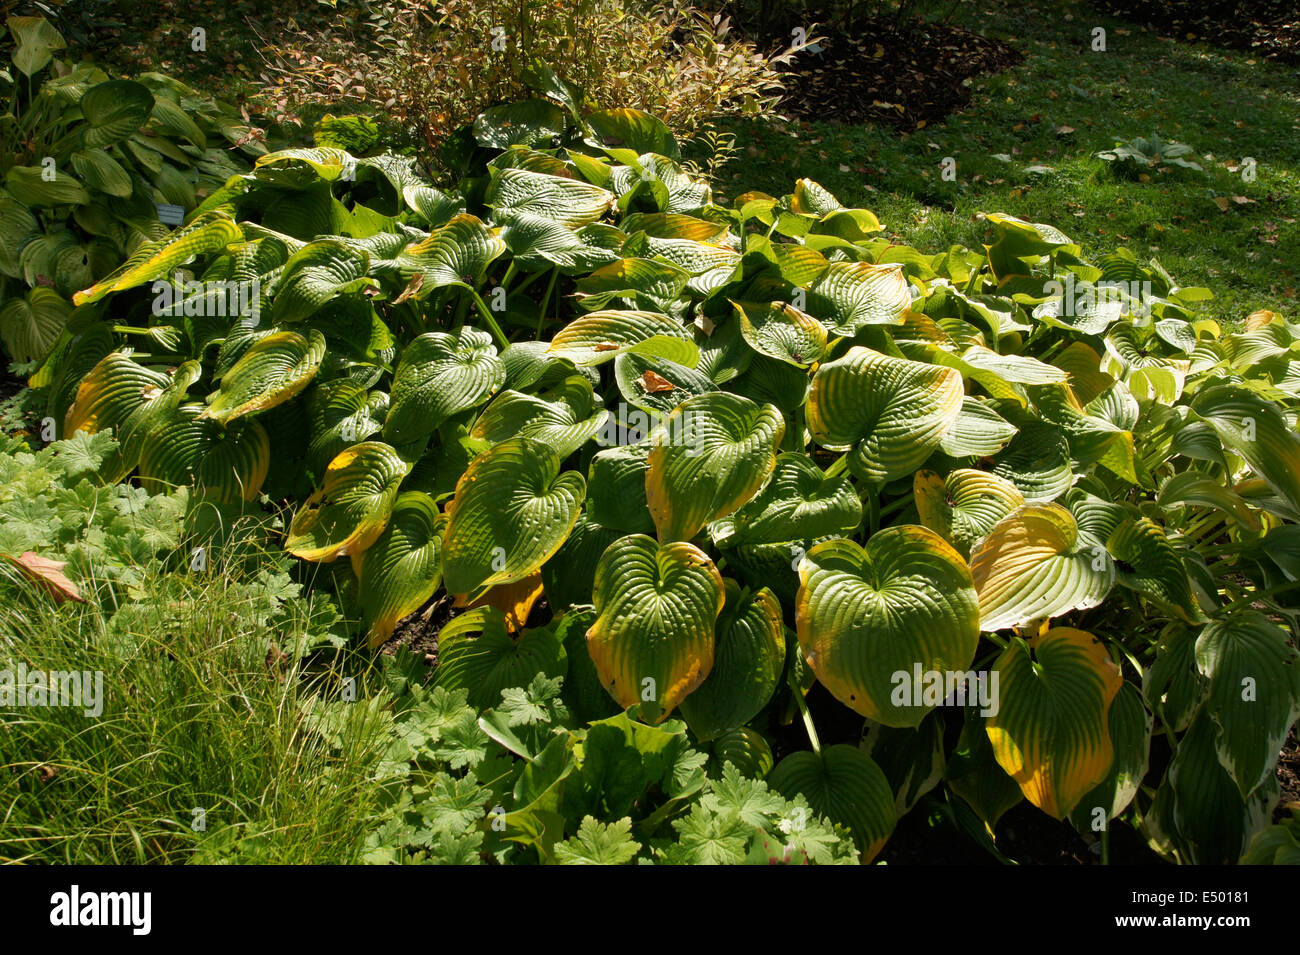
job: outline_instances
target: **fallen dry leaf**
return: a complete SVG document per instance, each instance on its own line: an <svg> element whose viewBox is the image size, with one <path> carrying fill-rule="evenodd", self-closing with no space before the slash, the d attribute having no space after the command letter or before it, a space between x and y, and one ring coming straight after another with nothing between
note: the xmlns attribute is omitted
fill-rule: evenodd
<svg viewBox="0 0 1300 955"><path fill-rule="evenodd" d="M604 341L597 344L594 348L595 351L600 352L615 350L617 350L622 346L608 341Z"/></svg>
<svg viewBox="0 0 1300 955"><path fill-rule="evenodd" d="M676 386L670 381L651 370L647 369L640 377L640 381L644 390L649 393L660 393L674 390Z"/></svg>
<svg viewBox="0 0 1300 955"><path fill-rule="evenodd" d="M85 603L85 599L80 594L77 585L64 575L63 568L67 566L67 561L55 561L44 558L29 550L18 557L2 555L17 566L22 573L34 582L45 589L59 602L70 600Z"/></svg>
<svg viewBox="0 0 1300 955"><path fill-rule="evenodd" d="M415 272L404 289L393 301L394 305L400 304L406 301L418 292L422 286L424 281L424 272Z"/></svg>
<svg viewBox="0 0 1300 955"><path fill-rule="evenodd" d="M1213 202L1220 210L1224 212L1228 211L1230 204L1229 200L1225 197L1214 197Z"/></svg>

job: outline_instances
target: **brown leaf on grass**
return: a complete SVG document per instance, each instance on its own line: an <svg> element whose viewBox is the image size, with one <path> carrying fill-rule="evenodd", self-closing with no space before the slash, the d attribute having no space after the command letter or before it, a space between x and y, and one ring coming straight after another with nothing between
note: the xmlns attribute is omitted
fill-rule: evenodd
<svg viewBox="0 0 1300 955"><path fill-rule="evenodd" d="M1218 197L1214 197L1213 202L1222 212L1226 212L1230 207L1230 201L1225 197L1220 196Z"/></svg>
<svg viewBox="0 0 1300 955"><path fill-rule="evenodd" d="M674 390L676 386L670 381L651 370L647 369L640 378L641 387L648 393L660 393Z"/></svg>
<svg viewBox="0 0 1300 955"><path fill-rule="evenodd" d="M27 577L54 597L56 602L63 602L69 600L85 603L85 599L81 596L77 585L64 575L63 568L67 566L67 561L55 561L44 558L29 550L18 557L2 555L15 565Z"/></svg>

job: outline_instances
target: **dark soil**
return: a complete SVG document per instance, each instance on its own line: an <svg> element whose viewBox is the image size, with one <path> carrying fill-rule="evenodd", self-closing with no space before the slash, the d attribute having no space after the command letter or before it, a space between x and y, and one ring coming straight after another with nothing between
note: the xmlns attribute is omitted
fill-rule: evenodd
<svg viewBox="0 0 1300 955"><path fill-rule="evenodd" d="M1297 735L1297 729L1293 728L1284 745L1277 765L1277 775L1280 787L1280 798L1274 813L1274 823L1289 817L1292 810L1300 811L1300 739Z"/></svg>
<svg viewBox="0 0 1300 955"><path fill-rule="evenodd" d="M1172 39L1199 41L1252 52L1264 58L1290 63L1300 63L1300 6L1293 0L1092 0L1099 10L1151 27L1157 32Z"/></svg>
<svg viewBox="0 0 1300 955"><path fill-rule="evenodd" d="M399 621L392 636L382 645L381 652L390 655L395 654L400 647L406 646L414 653L422 656L431 669L437 665L437 638L440 631L455 614L452 605L452 598L444 592L429 602L424 608Z"/></svg>
<svg viewBox="0 0 1300 955"><path fill-rule="evenodd" d="M791 58L787 68L787 94L780 111L801 119L883 124L910 131L918 129L968 105L970 79L978 74L997 72L1017 64L1023 56L1014 48L956 26L913 19L899 23L889 17L861 18L850 27L835 18L808 11L805 22L818 24L809 37L817 41ZM754 37L764 48L777 51L790 43L788 28L774 36Z"/></svg>

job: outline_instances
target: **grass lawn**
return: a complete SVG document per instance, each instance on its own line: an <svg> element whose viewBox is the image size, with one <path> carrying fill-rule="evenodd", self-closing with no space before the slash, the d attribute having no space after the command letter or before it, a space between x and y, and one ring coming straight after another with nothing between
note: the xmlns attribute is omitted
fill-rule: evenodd
<svg viewBox="0 0 1300 955"><path fill-rule="evenodd" d="M872 209L899 241L933 253L956 243L977 249L989 232L977 214L998 211L1057 226L1093 256L1125 245L1143 260L1155 256L1181 285L1210 287L1209 315L1230 328L1255 309L1294 310L1300 275L1300 73L1239 52L1162 38L1134 24L1099 15L1085 2L1060 1L1052 3L982 4L954 22L1011 43L1024 53L1023 63L1007 72L975 79L971 107L915 132L817 122L730 121L743 151L721 173L718 189L727 198L754 188L778 195L790 192L797 177L810 177L830 189L843 203ZM1122 176L1094 154L1151 132L1191 146L1206 171L1161 166L1146 170L1147 180ZM946 156L956 160L956 179L944 181L940 164ZM1094 26L1105 28L1106 51L1091 50ZM1254 182L1244 181L1241 162L1246 156L1256 159Z"/></svg>

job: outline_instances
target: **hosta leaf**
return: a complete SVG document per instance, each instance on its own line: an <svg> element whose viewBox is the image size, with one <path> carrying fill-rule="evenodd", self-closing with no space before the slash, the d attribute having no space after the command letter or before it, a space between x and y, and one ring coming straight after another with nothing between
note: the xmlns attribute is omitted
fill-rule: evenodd
<svg viewBox="0 0 1300 955"><path fill-rule="evenodd" d="M336 181L350 169L355 170L356 162L343 148L323 147L290 148L264 154L257 159L254 168L254 176L295 188L304 188L319 179L329 182ZM307 172L304 166L312 171Z"/></svg>
<svg viewBox="0 0 1300 955"><path fill-rule="evenodd" d="M329 463L321 487L311 494L295 514L288 531L285 548L295 556L312 561L331 561L339 557L363 553L383 533L400 485L410 467L393 448L381 442L363 442L344 451Z"/></svg>
<svg viewBox="0 0 1300 955"><path fill-rule="evenodd" d="M1076 476L1072 469L1068 442L1062 429L1053 423L1031 417L1016 417L1014 421L1019 430L1012 440L995 458L994 473L1014 484L1029 502L1045 502L1054 500L1067 492L1073 486Z"/></svg>
<svg viewBox="0 0 1300 955"><path fill-rule="evenodd" d="M492 607L482 607L461 614L450 621L438 635L439 664L435 676L437 686L450 690L465 690L471 706L481 709L502 704L502 690L528 686L539 673L548 678L562 676L565 671L564 650L552 626L525 631L518 639L510 638L501 611Z"/></svg>
<svg viewBox="0 0 1300 955"><path fill-rule="evenodd" d="M628 351L615 359L615 381L623 398L633 407L660 414L667 414L689 398L717 390L712 380L699 370L686 367L670 360Z"/></svg>
<svg viewBox="0 0 1300 955"><path fill-rule="evenodd" d="M667 125L660 118L641 110L626 108L616 108L597 111L588 115L585 120L597 140L606 147L633 150L639 155L645 153L655 153L673 159L680 159L680 151L676 141Z"/></svg>
<svg viewBox="0 0 1300 955"><path fill-rule="evenodd" d="M636 444L607 448L593 456L589 470L586 512L590 519L597 523L625 534L654 532L654 524L646 503L646 479L647 458L651 448L647 441Z"/></svg>
<svg viewBox="0 0 1300 955"><path fill-rule="evenodd" d="M537 396L511 390L501 392L484 410L471 430L471 436L496 443L515 437L527 437L551 448L562 459L566 458L600 431L609 413L596 405L591 383L581 376L571 376L550 392Z"/></svg>
<svg viewBox="0 0 1300 955"><path fill-rule="evenodd" d="M97 191L120 197L130 196L133 190L133 184L128 171L102 148L83 150L72 154L73 169L81 179L91 188Z"/></svg>
<svg viewBox="0 0 1300 955"><path fill-rule="evenodd" d="M699 740L709 740L740 727L758 714L767 703L779 682L785 663L785 640L781 606L774 594L766 588L754 592L744 591L734 580L725 580L725 603L716 625L713 667L705 681L681 703L682 715Z"/></svg>
<svg viewBox="0 0 1300 955"><path fill-rule="evenodd" d="M881 483L908 475L928 458L961 413L963 397L962 377L954 370L891 357L864 347L853 346L841 358L821 365L813 377L808 406L808 426L816 442L832 450L851 452L850 463L863 479Z"/></svg>
<svg viewBox="0 0 1300 955"><path fill-rule="evenodd" d="M66 42L60 33L42 16L9 16L6 23L15 45L12 55L13 62L25 76L31 77L51 62L53 51L66 48Z"/></svg>
<svg viewBox="0 0 1300 955"><path fill-rule="evenodd" d="M505 251L506 243L475 216L462 213L455 216L424 239L406 245L397 257L403 279L407 280L418 272L424 277L418 297L425 297L435 289L450 285L474 286L480 280L490 263Z"/></svg>
<svg viewBox="0 0 1300 955"><path fill-rule="evenodd" d="M140 449L139 470L142 486L155 495L176 487L194 483L206 497L225 504L256 500L270 468L271 446L267 432L255 418L225 429L215 422L201 418L203 405L187 404L175 410L164 422L148 431Z"/></svg>
<svg viewBox="0 0 1300 955"><path fill-rule="evenodd" d="M1024 798L1019 786L998 764L986 730L986 721L974 706L968 706L956 747L950 755L945 771L945 779L950 790L967 803L979 818L989 827L995 827L1003 814L1021 802Z"/></svg>
<svg viewBox="0 0 1300 955"><path fill-rule="evenodd" d="M1001 519L1025 503L1023 495L1011 483L990 473L971 469L956 469L943 478L933 471L919 470L914 480L914 491L918 513L923 524L940 535L964 555L969 555L972 546L990 532Z"/></svg>
<svg viewBox="0 0 1300 955"><path fill-rule="evenodd" d="M745 341L759 353L803 368L821 360L827 347L827 330L818 320L790 305L776 302L762 303L734 303Z"/></svg>
<svg viewBox="0 0 1300 955"><path fill-rule="evenodd" d="M495 149L506 149L516 145L544 148L556 145L565 128L565 115L559 107L547 100L529 99L487 109L477 117L473 125L473 134L479 145Z"/></svg>
<svg viewBox="0 0 1300 955"><path fill-rule="evenodd" d="M153 110L155 101L148 88L137 82L119 79L97 84L86 91L79 103L87 124L82 133L84 146L90 148L106 146L126 139L147 122Z"/></svg>
<svg viewBox="0 0 1300 955"><path fill-rule="evenodd" d="M47 179L43 167L13 165L7 172L4 185L6 192L25 206L85 205L91 201L91 196L74 177L56 169L53 179Z"/></svg>
<svg viewBox="0 0 1300 955"><path fill-rule="evenodd" d="M508 168L494 171L484 201L501 217L529 215L553 221L575 230L599 219L614 206L615 196L606 190L576 179L554 176L517 168Z"/></svg>
<svg viewBox="0 0 1300 955"><path fill-rule="evenodd" d="M586 491L583 475L575 471L560 473L561 459L553 449L527 438L516 438L499 443L473 460L457 484L455 496L448 508L448 523L443 542L443 573L448 592L474 599L493 585L516 581L537 571L566 540L577 519Z"/></svg>
<svg viewBox="0 0 1300 955"><path fill-rule="evenodd" d="M0 338L12 359L21 363L44 360L64 329L73 308L51 288L36 287L28 290L25 297L13 297L0 311Z"/></svg>
<svg viewBox="0 0 1300 955"><path fill-rule="evenodd" d="M698 361L698 351L688 330L679 322L656 312L607 310L594 312L576 319L555 335L548 349L549 354L568 359L578 366L598 365L628 351L665 358L687 367L694 367Z"/></svg>
<svg viewBox="0 0 1300 955"><path fill-rule="evenodd" d="M368 627L370 646L377 646L389 638L398 622L421 607L436 591L441 581L441 541L446 521L431 498L421 492L409 491L398 495L384 533L362 554L359 584L363 617Z"/></svg>
<svg viewBox="0 0 1300 955"><path fill-rule="evenodd" d="M434 432L451 416L474 407L483 402L505 382L505 370L488 333L464 326L457 333L432 332L417 336L404 350L394 375L391 397L392 403L384 428L385 439L398 446L420 440Z"/></svg>
<svg viewBox="0 0 1300 955"><path fill-rule="evenodd" d="M1204 619L1193 596L1186 569L1178 552L1159 525L1148 518L1128 518L1119 524L1109 536L1106 545L1116 564L1119 582L1136 590L1166 612L1194 623Z"/></svg>
<svg viewBox="0 0 1300 955"><path fill-rule="evenodd" d="M388 407L388 395L381 391L369 392L358 383L342 379L315 386L308 394L306 403L311 429L307 457L308 466L313 473L322 473L332 459L352 444L367 440L379 433Z"/></svg>
<svg viewBox="0 0 1300 955"><path fill-rule="evenodd" d="M802 796L814 812L848 828L862 853L862 863L868 863L875 857L892 833L896 823L893 792L885 775L869 756L855 746L843 743L824 748L820 754L804 750L786 756L768 775L767 782L772 789L791 799Z"/></svg>
<svg viewBox="0 0 1300 955"><path fill-rule="evenodd" d="M244 415L264 411L286 402L302 391L315 377L326 351L326 343L321 333L313 329L306 337L292 331L276 332L254 343L222 378L220 388L203 416L226 424Z"/></svg>
<svg viewBox="0 0 1300 955"><path fill-rule="evenodd" d="M710 757L710 775L719 774L728 763L732 765L747 779L759 779L767 775L773 767L774 760L771 748L762 734L748 726L743 726L722 734L713 741Z"/></svg>
<svg viewBox="0 0 1300 955"><path fill-rule="evenodd" d="M1100 641L1084 631L1056 627L1035 638L1029 646L1017 637L1000 657L994 668L1000 690L998 712L988 720L987 732L999 765L1018 783L1027 800L1058 820L1067 817L1083 796L1105 780L1112 767L1114 752L1108 727L1109 710L1123 680Z"/></svg>
<svg viewBox="0 0 1300 955"><path fill-rule="evenodd" d="M1109 820L1116 818L1130 804L1147 772L1153 720L1143 702L1142 694L1133 684L1125 682L1112 702L1108 718L1109 731L1115 756L1112 766L1106 777L1098 786L1082 797L1071 814L1071 820L1080 831L1099 831L1098 826L1108 827Z"/></svg>
<svg viewBox="0 0 1300 955"><path fill-rule="evenodd" d="M690 540L709 522L730 514L753 496L775 466L776 453L786 426L779 410L771 405L760 406L741 396L715 391L683 402L652 434L646 481L647 501L661 541Z"/></svg>
<svg viewBox="0 0 1300 955"><path fill-rule="evenodd" d="M1235 783L1244 800L1272 775L1289 729L1300 716L1300 658L1287 631L1270 622L1263 614L1251 610L1209 622L1197 638L1195 651L1197 670L1210 683L1207 708L1215 728L1215 746L1219 761Z"/></svg>
<svg viewBox="0 0 1300 955"><path fill-rule="evenodd" d="M874 533L864 548L849 540L831 540L812 547L799 566L800 587L796 608L797 633L802 653L818 679L840 701L862 715L889 726L914 727L942 700L925 700L915 681L914 671L946 673L965 670L972 661L979 638L979 609L969 570L960 555L932 531L918 526L897 526Z"/></svg>
<svg viewBox="0 0 1300 955"><path fill-rule="evenodd" d="M199 215L188 224L177 229L162 239L142 244L121 268L92 286L76 293L73 297L73 305L81 305L97 301L114 292L129 289L163 276L172 269L200 254L219 251L231 243L244 242L243 230L226 213L214 210Z"/></svg>
<svg viewBox="0 0 1300 955"><path fill-rule="evenodd" d="M898 324L911 301L908 284L901 269L894 265L883 266L860 262L846 263L835 261L808 291L807 301L810 312L818 313L835 334L851 336L864 326L882 324Z"/></svg>
<svg viewBox="0 0 1300 955"><path fill-rule="evenodd" d="M572 606L591 604L595 570L600 556L609 545L622 536L623 532L598 524L586 514L580 514L569 536L561 547L543 566L541 573L547 601L557 612L566 613ZM610 702L602 695L596 705ZM566 692L571 688L566 682Z"/></svg>
<svg viewBox="0 0 1300 955"><path fill-rule="evenodd" d="M1293 509L1300 509L1300 437L1289 427L1277 407L1239 386L1221 384L1198 394L1191 404L1193 411L1212 426L1224 445L1241 456L1262 479Z"/></svg>
<svg viewBox="0 0 1300 955"><path fill-rule="evenodd" d="M1021 625L1074 610L1097 606L1105 599L1115 579L1114 562L1099 541L1080 532L1072 513L1057 504L1027 504L1008 514L971 550L970 569L979 597L982 630L992 631Z"/></svg>
<svg viewBox="0 0 1300 955"><path fill-rule="evenodd" d="M757 495L734 514L728 543L745 544L789 542L850 534L862 519L861 502L847 476L828 477L806 455L787 453L779 456L770 481Z"/></svg>
<svg viewBox="0 0 1300 955"><path fill-rule="evenodd" d="M102 430L119 426L142 404L160 395L172 382L167 375L144 367L122 352L113 352L102 359L88 372L77 388L75 401L66 413L62 434L70 437L81 429L92 434Z"/></svg>
<svg viewBox="0 0 1300 955"><path fill-rule="evenodd" d="M951 457L988 456L998 454L1017 433L1018 429L995 411L987 402L965 397L962 402L961 412L940 441L939 449Z"/></svg>
<svg viewBox="0 0 1300 955"><path fill-rule="evenodd" d="M336 297L354 292L374 284L367 276L371 260L364 250L333 240L318 240L307 244L292 255L282 268L275 290L273 317L277 323L297 322L310 317Z"/></svg>
<svg viewBox="0 0 1300 955"><path fill-rule="evenodd" d="M614 298L624 298L637 307L652 308L663 308L680 296L690 276L686 271L670 263L641 258L621 258L595 270L576 282L576 294L583 308L596 309L606 307Z"/></svg>
<svg viewBox="0 0 1300 955"><path fill-rule="evenodd" d="M654 725L662 722L708 676L714 661L715 625L725 599L723 579L708 556L688 542L673 542L661 545L646 535L630 535L608 546L597 566L593 597L598 616L587 635L588 648L603 686L624 709L638 704L641 718Z"/></svg>

